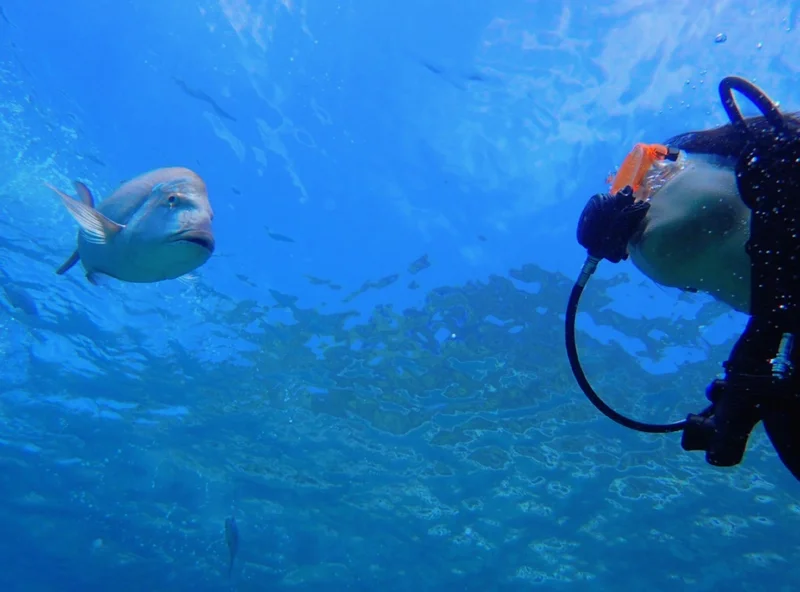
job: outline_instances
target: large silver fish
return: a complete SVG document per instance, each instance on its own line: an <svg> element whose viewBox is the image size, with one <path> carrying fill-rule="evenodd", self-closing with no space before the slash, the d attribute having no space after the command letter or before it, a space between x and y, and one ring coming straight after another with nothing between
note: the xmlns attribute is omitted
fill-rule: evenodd
<svg viewBox="0 0 800 592"><path fill-rule="evenodd" d="M197 174L186 168L175 167L159 169L146 173L123 184L109 197L96 205L90 191L83 183L74 182L79 199L72 198L51 185L47 184L59 197L80 226L76 250L56 272L62 275L80 261L90 282L95 284L98 275L103 274L126 282L151 283L183 276L204 264L214 252L215 242L212 227L213 212L209 202L205 183Z"/></svg>

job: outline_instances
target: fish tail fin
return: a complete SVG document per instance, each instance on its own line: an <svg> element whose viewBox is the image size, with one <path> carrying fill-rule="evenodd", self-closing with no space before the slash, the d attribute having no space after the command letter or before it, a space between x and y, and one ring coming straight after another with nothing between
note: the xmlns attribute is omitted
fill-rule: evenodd
<svg viewBox="0 0 800 592"><path fill-rule="evenodd" d="M77 250L72 253L72 254L56 271L57 275L62 275L74 266L80 260L80 256Z"/></svg>
<svg viewBox="0 0 800 592"><path fill-rule="evenodd" d="M231 557L228 568L227 575L228 579L230 579L232 575L234 564L234 557Z"/></svg>

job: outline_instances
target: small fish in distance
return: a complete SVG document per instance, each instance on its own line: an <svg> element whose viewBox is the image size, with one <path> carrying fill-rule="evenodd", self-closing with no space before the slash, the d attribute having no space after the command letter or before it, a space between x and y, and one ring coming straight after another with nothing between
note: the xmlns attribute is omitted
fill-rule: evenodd
<svg viewBox="0 0 800 592"><path fill-rule="evenodd" d="M229 563L227 575L230 579L232 572L236 556L238 552L239 544L239 535L237 523L234 517L228 517L225 521L225 537L229 552Z"/></svg>

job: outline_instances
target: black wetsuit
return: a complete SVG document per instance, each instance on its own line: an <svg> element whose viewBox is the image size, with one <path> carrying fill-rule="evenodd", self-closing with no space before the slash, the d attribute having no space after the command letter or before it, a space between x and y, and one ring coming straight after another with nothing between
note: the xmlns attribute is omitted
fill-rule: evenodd
<svg viewBox="0 0 800 592"><path fill-rule="evenodd" d="M738 191L751 213L750 234L746 249L751 261L751 318L725 365L725 377L712 382L706 393L712 404L698 414L690 414L685 420L668 424L645 423L622 415L604 402L591 386L580 365L575 340L575 320L582 291L601 260L617 262L627 258L627 246L650 206L645 202L636 202L630 186L615 194L597 194L591 198L578 219L577 241L587 249L588 258L570 294L566 312L565 337L568 359L579 386L599 411L624 427L648 433L683 432L682 445L685 450L705 450L707 462L719 466L732 466L741 462L751 431L760 420L785 466L800 480L800 116L781 114L776 105L758 88L739 77L727 77L720 82L720 96L731 124L712 130L686 133L664 142L669 148L722 157L735 163ZM733 96L734 89L749 99L762 112L762 116L744 120Z"/></svg>
<svg viewBox="0 0 800 592"><path fill-rule="evenodd" d="M685 448L706 450L708 462L728 466L739 462L751 430L759 420L763 421L767 433L782 461L795 477L800 479L800 119L795 115L781 115L771 102L758 105L767 116L736 121L738 107L730 99L726 106L724 93L723 102L734 123L708 132L684 134L667 142L669 146L735 159L738 188L744 202L752 211L750 238L746 247L751 260L751 318L725 365L726 379L713 383L709 390L709 397L714 405L713 433L706 447ZM776 377L774 360L782 343L789 334L797 341L787 357L796 369L780 381Z"/></svg>

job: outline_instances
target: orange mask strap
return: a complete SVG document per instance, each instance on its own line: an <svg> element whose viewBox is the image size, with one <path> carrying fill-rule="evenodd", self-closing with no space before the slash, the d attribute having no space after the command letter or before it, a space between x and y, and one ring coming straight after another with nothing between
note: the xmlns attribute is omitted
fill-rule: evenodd
<svg viewBox="0 0 800 592"><path fill-rule="evenodd" d="M635 193L639 189L645 176L655 162L667 159L673 161L677 160L679 151L660 144L651 144L637 143L625 159L617 172L610 181L611 185L610 193L614 195L627 186L631 186Z"/></svg>

